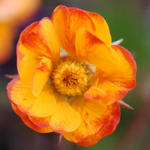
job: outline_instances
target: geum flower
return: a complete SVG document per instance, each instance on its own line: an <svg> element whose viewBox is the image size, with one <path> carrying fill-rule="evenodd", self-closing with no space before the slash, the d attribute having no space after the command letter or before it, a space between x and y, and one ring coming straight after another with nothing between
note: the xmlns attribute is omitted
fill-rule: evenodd
<svg viewBox="0 0 150 150"><path fill-rule="evenodd" d="M75 8L70 8L63 6L58 6L54 11L51 18L44 18L40 21L32 24L23 31L20 36L17 47L17 64L19 75L19 77L12 80L7 87L9 99L10 98L13 109L21 118L25 124L34 130L41 133L55 132L60 133L68 140L82 146L90 146L96 144L101 138L110 134L115 130L120 118L120 107L117 102L123 98L127 93L127 92L135 87L136 64L130 52L124 48L118 45L111 45L111 37L107 23L100 15ZM60 56L60 49L66 50L67 54L66 56ZM96 69L91 69L91 65L96 67Z"/></svg>

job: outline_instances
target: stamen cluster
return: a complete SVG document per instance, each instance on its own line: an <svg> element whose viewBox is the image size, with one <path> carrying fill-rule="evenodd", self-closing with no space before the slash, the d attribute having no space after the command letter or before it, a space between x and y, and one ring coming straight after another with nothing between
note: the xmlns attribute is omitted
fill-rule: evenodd
<svg viewBox="0 0 150 150"><path fill-rule="evenodd" d="M89 68L86 64L78 61L69 59L64 59L66 60L61 60L55 67L52 73L52 80L54 85L58 92L64 95L71 96L81 95L86 91L90 84L91 78L92 73Z"/></svg>

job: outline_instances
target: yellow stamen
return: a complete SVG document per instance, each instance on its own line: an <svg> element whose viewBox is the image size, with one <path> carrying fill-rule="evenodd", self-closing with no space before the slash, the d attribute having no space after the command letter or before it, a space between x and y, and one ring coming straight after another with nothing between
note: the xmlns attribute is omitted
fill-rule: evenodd
<svg viewBox="0 0 150 150"><path fill-rule="evenodd" d="M71 96L81 95L86 91L90 84L91 78L92 73L88 66L81 62L69 59L62 59L55 67L52 73L52 81L55 87L58 92L64 95Z"/></svg>

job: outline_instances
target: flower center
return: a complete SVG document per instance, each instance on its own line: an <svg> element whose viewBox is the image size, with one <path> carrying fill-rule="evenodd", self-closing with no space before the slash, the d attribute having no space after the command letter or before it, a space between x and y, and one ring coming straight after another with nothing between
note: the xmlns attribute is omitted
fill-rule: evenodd
<svg viewBox="0 0 150 150"><path fill-rule="evenodd" d="M81 62L75 60L64 58L56 65L52 73L52 81L57 91L62 94L67 96L71 96L82 95L87 89L90 85L91 77L92 77L92 73L88 66L85 64Z"/></svg>

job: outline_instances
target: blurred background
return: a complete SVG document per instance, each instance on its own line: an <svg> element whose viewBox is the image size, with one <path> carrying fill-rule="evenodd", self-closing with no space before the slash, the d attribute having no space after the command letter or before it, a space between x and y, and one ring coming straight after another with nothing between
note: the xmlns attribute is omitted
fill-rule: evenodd
<svg viewBox="0 0 150 150"><path fill-rule="evenodd" d="M0 0L0 150L101 150L150 150L150 0L84 0ZM5 76L7 74L17 74L16 65L16 55L15 53L17 40L20 33L25 27L35 21L40 19L45 16L50 16L54 8L60 4L74 7L78 7L90 11L96 12L102 15L106 20L110 28L113 42L123 37L124 41L121 45L130 50L133 54L137 63L138 68L137 77L137 87L123 99L136 109L133 111L122 108L121 111L121 120L115 132L111 135L102 139L95 146L89 147L81 147L68 142L63 139L60 145L57 144L58 140L58 136L55 134L39 134L33 131L24 125L21 120L12 110L8 99L6 95L6 86L9 81Z"/></svg>

